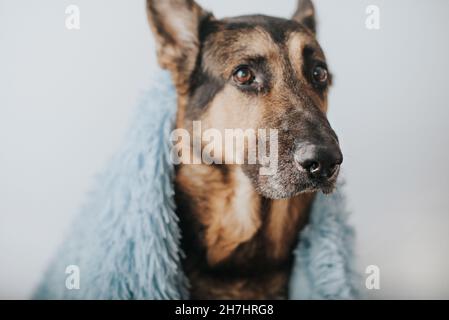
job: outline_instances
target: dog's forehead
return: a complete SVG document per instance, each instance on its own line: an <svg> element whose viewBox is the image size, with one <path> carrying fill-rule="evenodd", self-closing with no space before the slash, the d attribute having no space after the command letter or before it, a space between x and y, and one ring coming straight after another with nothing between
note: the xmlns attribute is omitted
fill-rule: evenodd
<svg viewBox="0 0 449 320"><path fill-rule="evenodd" d="M270 34L275 42L282 43L290 32L297 32L307 34L311 33L302 25L296 21L280 18L262 15L247 15L245 16L241 16L229 18L225 18L219 21L223 23L226 30L249 31L255 28L259 28L263 29Z"/></svg>
<svg viewBox="0 0 449 320"><path fill-rule="evenodd" d="M206 44L204 48L209 58L213 57L223 64L248 57L255 56L263 56L276 58L283 51L287 53L293 50L298 52L302 51L305 47L312 49L317 57L324 59L324 55L314 35L305 27L296 21L273 17L260 15L250 15L223 19L214 21L209 27L203 38Z"/></svg>

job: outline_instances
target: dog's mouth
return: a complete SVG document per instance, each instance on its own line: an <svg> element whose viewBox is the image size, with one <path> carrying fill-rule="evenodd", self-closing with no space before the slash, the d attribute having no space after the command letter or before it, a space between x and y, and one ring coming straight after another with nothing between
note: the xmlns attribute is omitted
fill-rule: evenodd
<svg viewBox="0 0 449 320"><path fill-rule="evenodd" d="M251 179L256 190L261 195L269 199L281 199L290 198L302 193L321 192L325 194L329 194L335 191L336 183L339 173L339 169L329 178L315 178L303 171L299 171L293 166L287 165L282 166L279 172L271 176L266 176L254 175L254 173L249 170L244 170L247 176Z"/></svg>
<svg viewBox="0 0 449 320"><path fill-rule="evenodd" d="M305 183L306 185L304 191L299 191L299 193L304 192L317 192L321 191L325 194L331 194L334 190L335 192L336 183L339 173L340 169L339 165L338 167L332 175L331 177L319 177L319 178L308 176L308 177Z"/></svg>
<svg viewBox="0 0 449 320"><path fill-rule="evenodd" d="M332 179L307 179L304 183L300 183L292 186L297 191L290 196L294 196L303 193L316 192L320 192L327 195L332 193L335 191L337 178L339 173L336 173Z"/></svg>
<svg viewBox="0 0 449 320"><path fill-rule="evenodd" d="M336 185L336 178L331 180L317 181L312 180L310 183L310 187L306 188L305 192L318 192L320 191L327 195L328 194L330 194L335 191Z"/></svg>

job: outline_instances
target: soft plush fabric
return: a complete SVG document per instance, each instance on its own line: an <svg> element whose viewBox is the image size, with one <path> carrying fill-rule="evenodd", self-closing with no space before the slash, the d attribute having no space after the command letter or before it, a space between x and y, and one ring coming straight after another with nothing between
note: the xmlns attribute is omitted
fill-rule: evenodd
<svg viewBox="0 0 449 320"><path fill-rule="evenodd" d="M181 235L175 210L173 181L174 169L169 160L169 135L173 127L176 110L176 94L168 74L164 71L157 71L151 88L138 108L122 147L111 160L103 174L99 178L94 192L90 194L87 204L72 224L70 234L49 267L34 297L38 299L175 299L188 298L188 282L181 268L182 253L180 249ZM295 264L290 286L290 298L295 299L344 299L357 297L357 274L352 270L353 251L353 231L346 223L347 215L340 184L336 193L329 196L319 195L314 203L309 224L301 233L298 246L295 252ZM66 268L70 265L77 265L80 271L80 288L72 290L66 289Z"/></svg>

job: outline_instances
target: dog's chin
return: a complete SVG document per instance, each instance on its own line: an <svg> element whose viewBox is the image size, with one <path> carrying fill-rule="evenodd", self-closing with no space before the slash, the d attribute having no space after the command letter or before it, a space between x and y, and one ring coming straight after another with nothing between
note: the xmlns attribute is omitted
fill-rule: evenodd
<svg viewBox="0 0 449 320"><path fill-rule="evenodd" d="M254 174L254 172L250 171L245 173L250 179L257 193L266 198L271 199L282 199L291 198L302 193L313 193L321 191L325 194L330 194L335 190L338 173L331 179L319 181L319 180L310 179L305 173L294 170L295 171L282 171L270 176L263 176Z"/></svg>
<svg viewBox="0 0 449 320"><path fill-rule="evenodd" d="M327 195L332 193L335 189L335 184L326 183L324 184L319 184L311 183L303 186L301 185L286 184L281 186L276 186L261 184L256 184L255 187L256 191L262 196L269 199L284 199L291 198L300 194L305 193L315 193L320 191Z"/></svg>

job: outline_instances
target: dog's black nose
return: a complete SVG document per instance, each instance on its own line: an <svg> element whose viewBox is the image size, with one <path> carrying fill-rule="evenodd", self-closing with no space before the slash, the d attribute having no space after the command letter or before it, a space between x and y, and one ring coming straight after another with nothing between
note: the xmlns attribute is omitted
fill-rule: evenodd
<svg viewBox="0 0 449 320"><path fill-rule="evenodd" d="M325 145L306 144L302 144L297 150L295 154L295 160L299 166L308 172L313 178L329 179L336 173L343 160L343 156L339 147L337 144Z"/></svg>

